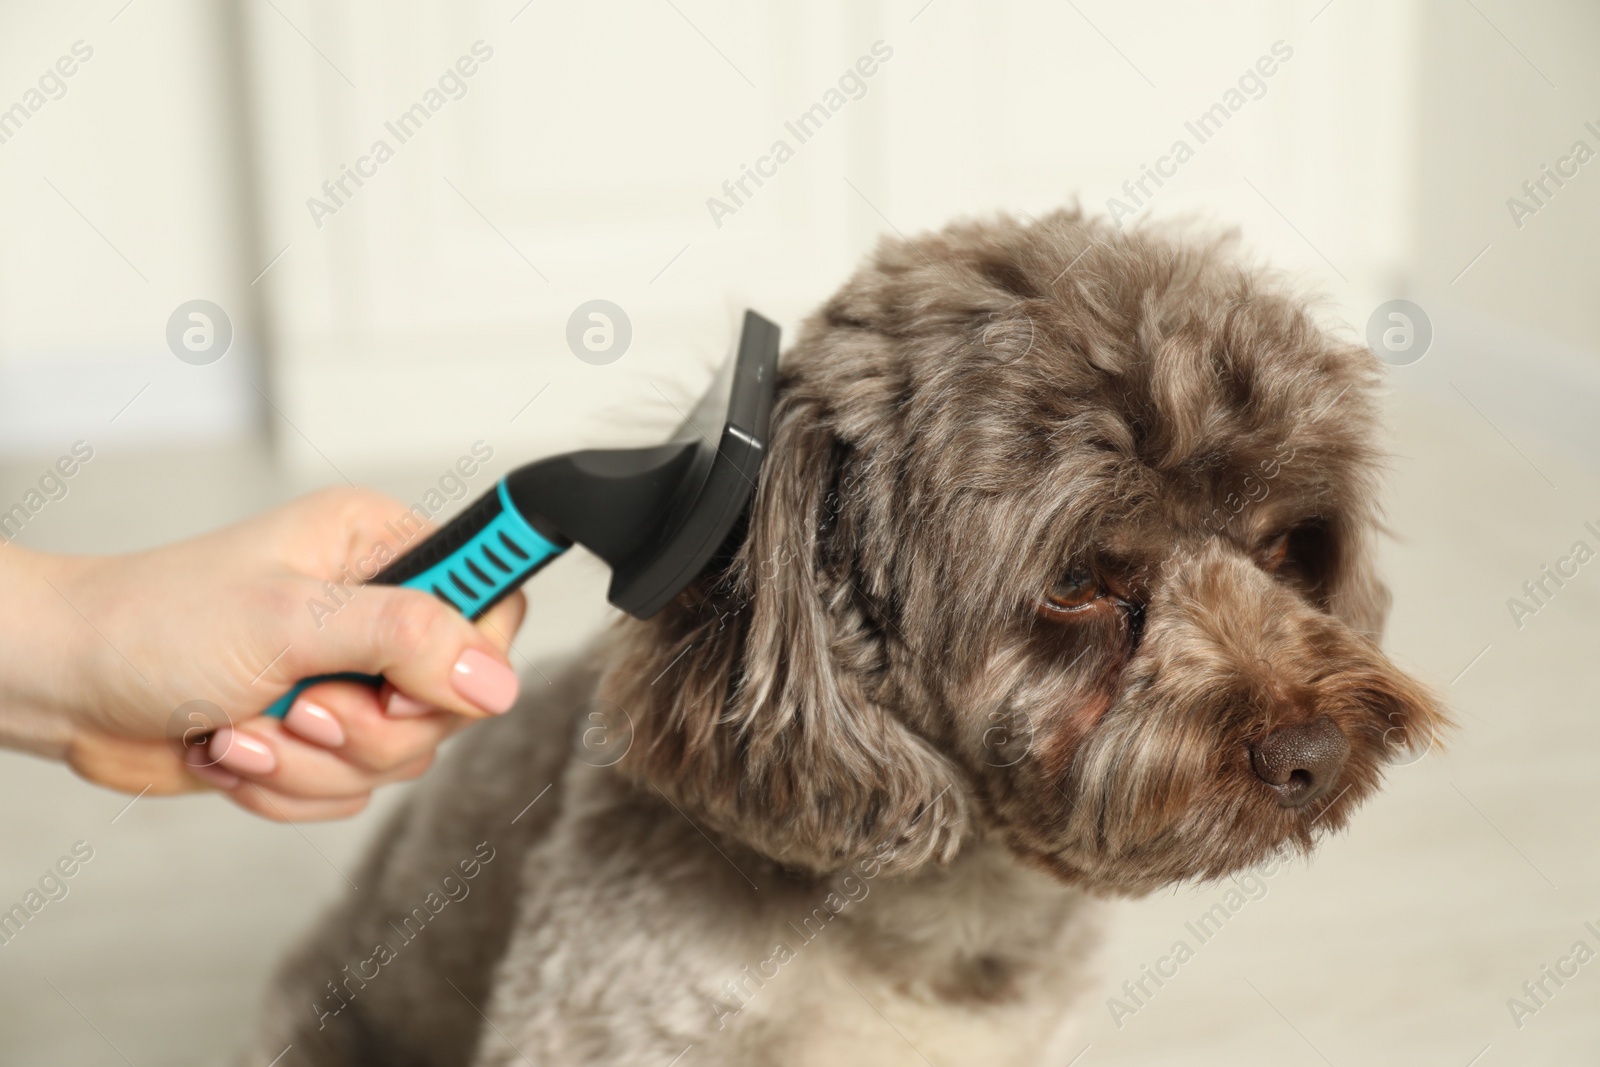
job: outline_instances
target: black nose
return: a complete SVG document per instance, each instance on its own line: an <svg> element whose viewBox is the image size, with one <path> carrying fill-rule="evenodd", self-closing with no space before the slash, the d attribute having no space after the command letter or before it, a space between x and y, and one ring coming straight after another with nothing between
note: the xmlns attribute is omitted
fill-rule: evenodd
<svg viewBox="0 0 1600 1067"><path fill-rule="evenodd" d="M1330 718L1323 716L1310 723L1279 727L1250 748L1254 772L1277 793L1280 805L1290 808L1298 808L1325 794L1334 784L1349 755L1350 745L1344 734Z"/></svg>

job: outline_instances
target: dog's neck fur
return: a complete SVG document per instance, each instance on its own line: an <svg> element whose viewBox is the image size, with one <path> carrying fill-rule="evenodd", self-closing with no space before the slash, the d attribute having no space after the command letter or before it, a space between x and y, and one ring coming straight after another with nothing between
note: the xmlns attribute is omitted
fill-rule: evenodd
<svg viewBox="0 0 1600 1067"><path fill-rule="evenodd" d="M587 814L612 822L625 818L655 825L661 837L684 832L686 818L717 847L696 850L707 877L721 879L727 888L715 924L724 951L705 961L704 986L737 1011L727 1022L736 1032L708 1034L708 1040L764 1042L775 1032L807 1033L811 1053L795 1063L828 1063L828 1034L849 1036L834 1062L855 1062L868 1035L886 1038L882 1063L897 1063L907 1050L902 1039L877 1016L888 1018L919 1048L973 1047L989 1063L1031 1063L1084 985L1085 961L1096 939L1100 905L1088 895L1021 861L1001 843L974 835L948 865L929 864L906 874L856 865L825 875L791 870L705 825L696 812L668 805L655 790L626 782L612 771L574 766L567 794ZM793 957L755 979L747 962L768 960L781 942ZM1016 1058L1003 1046L1015 1042ZM744 881L759 888L745 894Z"/></svg>
<svg viewBox="0 0 1600 1067"><path fill-rule="evenodd" d="M1065 960L1081 961L1092 924L1084 922L1097 903L1042 871L1023 864L1003 845L982 839L969 842L947 867L929 866L909 874L879 878L852 918L852 935L857 951L897 987L920 999L969 1006L1005 1003L1027 997L1041 979L1052 985Z"/></svg>

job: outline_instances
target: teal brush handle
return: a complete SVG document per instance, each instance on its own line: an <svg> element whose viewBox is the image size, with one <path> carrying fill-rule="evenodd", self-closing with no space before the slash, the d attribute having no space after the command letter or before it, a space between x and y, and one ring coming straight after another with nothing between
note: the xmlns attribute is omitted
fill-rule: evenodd
<svg viewBox="0 0 1600 1067"><path fill-rule="evenodd" d="M516 507L503 480L446 525L370 580L373 584L404 586L429 592L474 621L571 545L565 538L540 532ZM264 710L265 715L282 718L305 688L327 681L352 681L375 686L383 682L380 676L351 672L342 672L304 679Z"/></svg>

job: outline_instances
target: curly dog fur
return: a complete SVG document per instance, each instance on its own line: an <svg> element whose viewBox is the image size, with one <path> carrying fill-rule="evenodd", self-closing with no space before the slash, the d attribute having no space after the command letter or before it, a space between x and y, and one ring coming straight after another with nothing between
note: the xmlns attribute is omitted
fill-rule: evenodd
<svg viewBox="0 0 1600 1067"><path fill-rule="evenodd" d="M883 245L807 325L783 363L766 467L738 546L654 619L624 622L607 644L504 720L469 731L441 770L407 799L345 901L285 967L256 1057L322 1064L833 1064L1042 1062L1082 986L1100 898L1219 877L1342 828L1397 751L1429 743L1446 720L1436 701L1377 648L1388 595L1374 571L1377 362L1367 350L1330 335L1277 279L1240 264L1229 242L1110 227L1067 210L1028 223L1004 217ZM633 734L620 763L567 756L566 723L590 699L624 712Z"/></svg>

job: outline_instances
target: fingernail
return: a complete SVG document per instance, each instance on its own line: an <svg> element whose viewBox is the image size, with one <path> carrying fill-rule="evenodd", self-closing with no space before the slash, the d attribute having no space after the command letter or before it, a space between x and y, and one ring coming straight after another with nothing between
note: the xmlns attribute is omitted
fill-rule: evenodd
<svg viewBox="0 0 1600 1067"><path fill-rule="evenodd" d="M237 775L212 764L207 753L196 747L186 752L185 761L191 773L200 780L220 789L231 790L242 781Z"/></svg>
<svg viewBox="0 0 1600 1067"><path fill-rule="evenodd" d="M516 673L496 659L476 649L469 649L463 653L454 666L452 684L457 693L478 707L493 714L503 713L513 705L520 689Z"/></svg>
<svg viewBox="0 0 1600 1067"><path fill-rule="evenodd" d="M294 705L284 720L285 726L300 737L328 748L339 748L345 741L346 735L338 719L327 710L313 703L301 700Z"/></svg>
<svg viewBox="0 0 1600 1067"><path fill-rule="evenodd" d="M276 767L276 759L272 751L266 744L244 732L226 726L214 734L209 745L209 753L215 763L228 770L247 775L260 775L269 773Z"/></svg>
<svg viewBox="0 0 1600 1067"><path fill-rule="evenodd" d="M428 705L408 697L396 690L392 691L385 705L385 713L390 716L399 718L412 717L418 717L429 713L434 709Z"/></svg>

